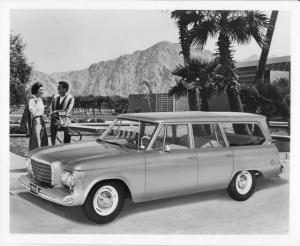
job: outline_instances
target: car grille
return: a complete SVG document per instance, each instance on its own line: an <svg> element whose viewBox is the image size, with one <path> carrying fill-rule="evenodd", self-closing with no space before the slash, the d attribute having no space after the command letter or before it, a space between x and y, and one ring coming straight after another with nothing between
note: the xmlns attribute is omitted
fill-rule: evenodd
<svg viewBox="0 0 300 246"><path fill-rule="evenodd" d="M41 185L47 186L51 186L52 184L52 170L50 165L48 164L42 163L35 160L31 159L31 163L33 174L34 179Z"/></svg>

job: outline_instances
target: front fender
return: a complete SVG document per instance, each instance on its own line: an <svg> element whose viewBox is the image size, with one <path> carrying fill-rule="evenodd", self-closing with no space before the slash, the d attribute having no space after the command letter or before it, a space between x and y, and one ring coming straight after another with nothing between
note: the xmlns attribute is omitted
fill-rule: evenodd
<svg viewBox="0 0 300 246"><path fill-rule="evenodd" d="M136 156L127 160L124 158L121 160L108 160L111 164L107 163L106 167L98 169L80 171L81 178L83 183L83 189L82 204L84 203L92 187L98 183L107 180L119 180L123 182L128 188L131 194L133 202L138 202L143 200L145 191L145 160L143 155ZM116 161L118 162L122 162L122 165L116 165ZM128 164L123 165L125 161Z"/></svg>
<svg viewBox="0 0 300 246"><path fill-rule="evenodd" d="M120 181L124 183L127 187L130 193L133 200L134 200L134 198L133 194L136 194L131 191L131 188L128 182L128 181L123 178L118 177L114 176L102 176L104 177L99 177L95 179L86 186L83 191L82 199L81 204L84 204L85 200L86 200L89 193L93 187L97 184L101 182L110 181L114 180L115 181Z"/></svg>

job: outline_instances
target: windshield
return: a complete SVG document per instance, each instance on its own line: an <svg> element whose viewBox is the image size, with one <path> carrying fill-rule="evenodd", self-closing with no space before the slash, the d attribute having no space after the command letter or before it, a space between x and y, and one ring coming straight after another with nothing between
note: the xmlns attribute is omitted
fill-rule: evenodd
<svg viewBox="0 0 300 246"><path fill-rule="evenodd" d="M125 119L118 119L113 122L105 132L101 135L100 139L104 141L104 143L109 143L119 145L123 147L134 149L146 149L148 146L154 134L156 129L157 129L158 123L147 122L143 121L137 121Z"/></svg>

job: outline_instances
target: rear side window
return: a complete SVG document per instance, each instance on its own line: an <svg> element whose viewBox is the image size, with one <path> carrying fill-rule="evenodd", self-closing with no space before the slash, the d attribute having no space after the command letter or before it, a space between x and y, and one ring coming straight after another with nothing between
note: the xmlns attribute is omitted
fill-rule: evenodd
<svg viewBox="0 0 300 246"><path fill-rule="evenodd" d="M230 146L239 146L256 145L260 145L264 143L266 139L260 127L257 123L221 123L224 132Z"/></svg>
<svg viewBox="0 0 300 246"><path fill-rule="evenodd" d="M217 147L221 147L225 146L225 144L220 130L218 124L202 124L198 123L192 125L194 141L195 148L209 148L213 147L213 148Z"/></svg>

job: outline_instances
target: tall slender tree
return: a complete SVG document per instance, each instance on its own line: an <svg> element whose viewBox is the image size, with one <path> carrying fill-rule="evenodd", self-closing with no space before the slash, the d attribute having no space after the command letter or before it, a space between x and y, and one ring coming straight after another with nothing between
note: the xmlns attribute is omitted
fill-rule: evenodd
<svg viewBox="0 0 300 246"><path fill-rule="evenodd" d="M263 77L268 56L275 27L278 14L278 11L272 11L269 24L268 25L267 31L265 39L265 44L266 44L262 49L260 58L257 71L256 73L255 82L258 83L262 83Z"/></svg>
<svg viewBox="0 0 300 246"><path fill-rule="evenodd" d="M179 39L182 51L180 52L183 56L184 60L184 66L188 66L189 63L191 58L191 53L190 51L192 42L193 42L190 38L189 25L195 21L197 17L196 11L188 10L176 10L171 13L171 18L175 19L179 32ZM192 111L196 111L200 110L199 92L197 88L189 88L191 89L187 89L186 94L188 98L189 108Z"/></svg>

